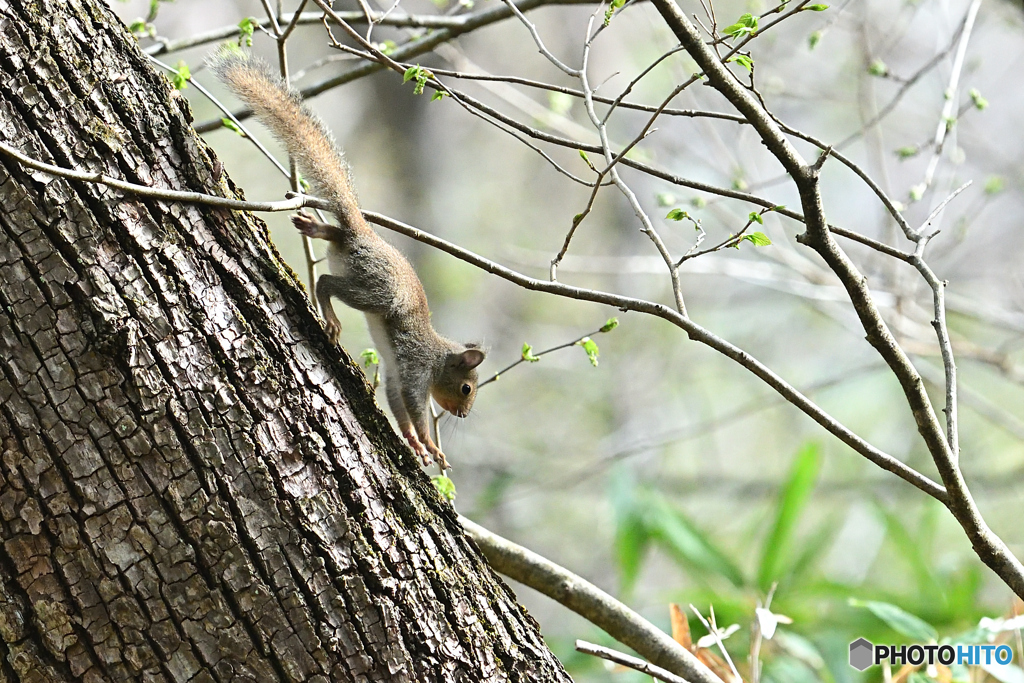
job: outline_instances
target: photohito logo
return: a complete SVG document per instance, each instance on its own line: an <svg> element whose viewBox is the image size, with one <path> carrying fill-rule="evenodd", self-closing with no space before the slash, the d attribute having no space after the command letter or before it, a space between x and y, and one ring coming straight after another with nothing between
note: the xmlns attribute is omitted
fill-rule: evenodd
<svg viewBox="0 0 1024 683"><path fill-rule="evenodd" d="M869 667L887 661L893 665L932 665L938 663L948 666L955 663L970 666L999 664L1004 665L1009 664L1013 657L1012 649L1007 645L930 644L926 645L874 645L863 637L850 643L849 658L850 665L859 671L864 671Z"/></svg>

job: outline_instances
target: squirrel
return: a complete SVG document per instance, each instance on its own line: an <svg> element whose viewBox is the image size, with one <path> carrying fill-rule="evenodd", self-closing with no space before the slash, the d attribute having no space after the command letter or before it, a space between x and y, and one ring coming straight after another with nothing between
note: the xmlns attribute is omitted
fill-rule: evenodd
<svg viewBox="0 0 1024 683"><path fill-rule="evenodd" d="M331 274L319 276L314 289L322 307L330 342L337 345L342 327L331 304L334 297L365 314L372 339L382 355L387 400L405 438L426 466L434 459L444 471L450 468L444 455L429 436L428 403L431 396L444 409L459 417L466 417L474 402L478 384L477 368L486 356L476 344L461 344L439 335L433 328L424 288L409 261L365 223L352 188L347 164L323 122L261 60L243 52L225 51L209 62L216 74L255 114L285 146L304 176L320 196L328 201L339 225L321 223L302 211L292 217L293 224L301 234L328 242L327 258Z"/></svg>

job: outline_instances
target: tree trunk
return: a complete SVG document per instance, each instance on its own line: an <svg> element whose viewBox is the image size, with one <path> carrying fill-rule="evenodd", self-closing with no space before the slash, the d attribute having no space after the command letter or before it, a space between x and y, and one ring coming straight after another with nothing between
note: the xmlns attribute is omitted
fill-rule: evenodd
<svg viewBox="0 0 1024 683"><path fill-rule="evenodd" d="M568 681L531 619L464 536L451 506L440 498L377 407L359 369L328 343L296 279L267 240L266 227L248 214L134 198L100 185L59 180L1 157L0 179L0 680L273 680ZM153 186L234 196L213 153L193 132L187 102L147 62L122 24L97 0L0 1L0 139L38 159Z"/></svg>

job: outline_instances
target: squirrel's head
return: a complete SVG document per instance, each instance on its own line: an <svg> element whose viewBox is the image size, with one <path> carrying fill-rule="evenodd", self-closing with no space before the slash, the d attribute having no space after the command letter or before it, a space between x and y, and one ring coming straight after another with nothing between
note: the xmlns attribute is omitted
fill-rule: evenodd
<svg viewBox="0 0 1024 683"><path fill-rule="evenodd" d="M484 351L474 345L468 345L462 350L449 353L440 377L433 383L431 392L433 397L443 409L459 417L467 416L474 402L478 383L477 368L483 361L485 357Z"/></svg>

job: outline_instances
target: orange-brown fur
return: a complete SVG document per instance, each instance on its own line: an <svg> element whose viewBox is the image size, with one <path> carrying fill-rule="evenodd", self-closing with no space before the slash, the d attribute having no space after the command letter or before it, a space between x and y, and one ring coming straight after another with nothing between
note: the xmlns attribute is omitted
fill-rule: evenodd
<svg viewBox="0 0 1024 683"><path fill-rule="evenodd" d="M331 274L319 277L316 288L332 343L337 343L341 327L331 303L334 297L365 314L374 341L382 355L387 399L405 437L427 464L432 455L446 469L446 459L429 434L428 400L431 395L442 408L460 417L467 415L476 397L478 367L485 353L474 345L463 345L438 335L432 326L425 292L409 261L366 224L352 190L347 167L330 134L319 118L260 61L246 54L224 53L211 64L221 79L286 146L303 175L318 194L329 202L340 225L322 224L303 212L291 219L298 230L309 237L327 240Z"/></svg>

